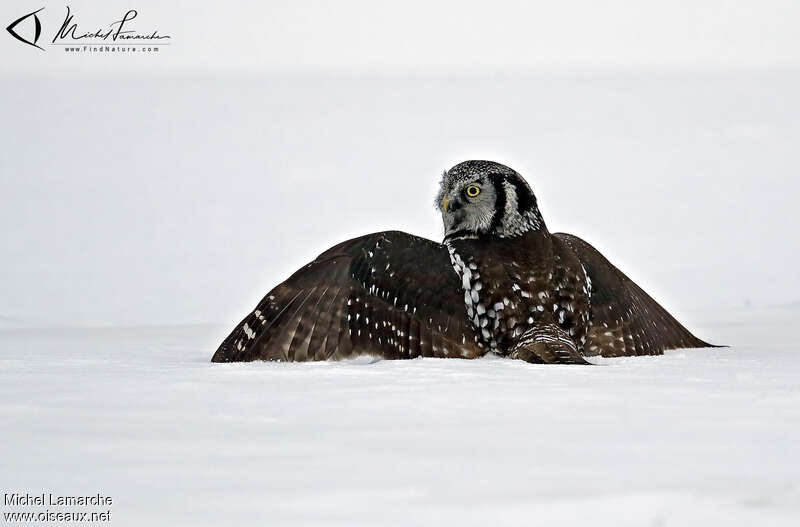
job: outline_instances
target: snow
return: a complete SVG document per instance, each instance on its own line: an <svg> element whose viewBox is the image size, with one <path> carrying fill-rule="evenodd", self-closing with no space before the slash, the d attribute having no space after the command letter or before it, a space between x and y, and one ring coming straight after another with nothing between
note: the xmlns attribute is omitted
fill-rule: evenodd
<svg viewBox="0 0 800 527"><path fill-rule="evenodd" d="M607 359L594 367L534 365L504 359L381 361L362 359L337 363L280 364L276 363L210 364L213 348L231 327L211 326L0 329L0 356L0 487L9 492L111 495L113 525L223 525L228 524L325 525L540 525L796 525L800 513L800 339L789 330L800 311L788 307L694 313L692 328L703 338L734 345L728 349L671 351L662 357Z"/></svg>
<svg viewBox="0 0 800 527"><path fill-rule="evenodd" d="M175 36L175 44L157 56L43 53L5 36L0 87L0 225L0 490L14 492L111 495L113 525L633 525L800 525L800 341L792 329L800 312L800 238L796 234L800 185L800 77L797 20L789 8L748 7L630 8L627 2L529 6L538 16L509 16L510 10L429 5L388 10L382 2L332 3L325 16L310 16L304 2L222 3L188 11L182 2L144 2L138 21ZM493 159L519 170L532 186L548 228L584 237L702 338L734 345L730 349L674 351L662 357L605 360L596 367L538 366L500 359L215 365L208 362L219 341L270 289L331 245L372 231L398 229L440 241L442 223L432 204L442 170L467 159ZM118 2L84 3L79 24L108 23L131 7ZM64 16L57 5L40 12L45 35ZM13 2L4 2L6 24L29 11Z"/></svg>

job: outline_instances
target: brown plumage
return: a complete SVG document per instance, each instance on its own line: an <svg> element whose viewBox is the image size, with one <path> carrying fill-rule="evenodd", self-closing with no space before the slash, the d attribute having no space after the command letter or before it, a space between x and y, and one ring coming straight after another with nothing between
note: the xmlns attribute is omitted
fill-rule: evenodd
<svg viewBox="0 0 800 527"><path fill-rule="evenodd" d="M578 256L592 281L591 316L591 325L583 355L601 355L606 357L640 355L661 355L666 349L714 347L693 335L652 298L587 242L571 234L557 233L553 236L561 241Z"/></svg>
<svg viewBox="0 0 800 527"><path fill-rule="evenodd" d="M391 231L367 235L344 242L328 250L267 294L252 313L242 321L218 349L212 360L219 362L259 360L318 360L341 359L363 354L372 354L390 359L413 358L419 356L443 357L454 356L473 358L484 354L474 344L474 330L464 317L464 303L459 280L451 267L447 250L440 244L401 232Z"/></svg>
<svg viewBox="0 0 800 527"><path fill-rule="evenodd" d="M446 171L438 200L446 228L444 245L397 231L375 233L337 244L272 290L220 345L212 360L216 362L264 360L298 361L340 359L361 355L372 355L389 359L404 359L422 356L476 358L490 351L529 362L586 364L585 355L611 356L661 354L667 348L706 346L590 245L573 235L548 233L529 187L515 171L495 163L471 160Z"/></svg>

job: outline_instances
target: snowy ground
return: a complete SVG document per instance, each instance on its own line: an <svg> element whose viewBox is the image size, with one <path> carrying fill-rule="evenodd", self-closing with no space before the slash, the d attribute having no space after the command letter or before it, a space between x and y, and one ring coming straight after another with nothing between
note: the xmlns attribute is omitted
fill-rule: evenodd
<svg viewBox="0 0 800 527"><path fill-rule="evenodd" d="M213 348L229 328L202 326L119 329L0 329L0 417L2 421L0 487L6 492L112 495L113 525L323 524L328 525L495 524L556 525L798 525L800 510L800 339L789 331L800 311L791 308L718 312L700 319L699 336L734 345L731 349L676 351L657 357L605 360L597 367L538 366L502 359L389 361L304 364L209 364Z"/></svg>

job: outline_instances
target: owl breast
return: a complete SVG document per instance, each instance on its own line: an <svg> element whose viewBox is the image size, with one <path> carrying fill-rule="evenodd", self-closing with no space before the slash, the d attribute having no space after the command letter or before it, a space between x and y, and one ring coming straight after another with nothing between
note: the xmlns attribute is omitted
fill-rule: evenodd
<svg viewBox="0 0 800 527"><path fill-rule="evenodd" d="M475 340L478 346L501 354L505 354L528 328L555 323L568 333L580 350L584 345L590 324L589 315L590 285L585 272L578 260L548 246L539 248L550 250L530 251L521 250L520 244L508 243L505 250L475 251L467 244L449 245L450 258L454 270L461 279L466 317L476 330Z"/></svg>

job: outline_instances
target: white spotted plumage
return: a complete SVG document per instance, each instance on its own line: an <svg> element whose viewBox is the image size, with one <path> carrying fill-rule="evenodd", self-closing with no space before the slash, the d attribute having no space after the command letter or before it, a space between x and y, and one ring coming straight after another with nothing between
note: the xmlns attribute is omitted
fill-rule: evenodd
<svg viewBox="0 0 800 527"><path fill-rule="evenodd" d="M580 351L613 355L655 353L677 345L704 345L585 242L569 235L548 233L529 185L513 169L487 161L471 161L459 164L444 174L437 202L445 228L444 246L395 231L363 236L335 246L271 291L220 346L213 360L313 360L348 357L357 352L392 358L421 356L479 356L489 350L534 362L580 363Z"/></svg>

